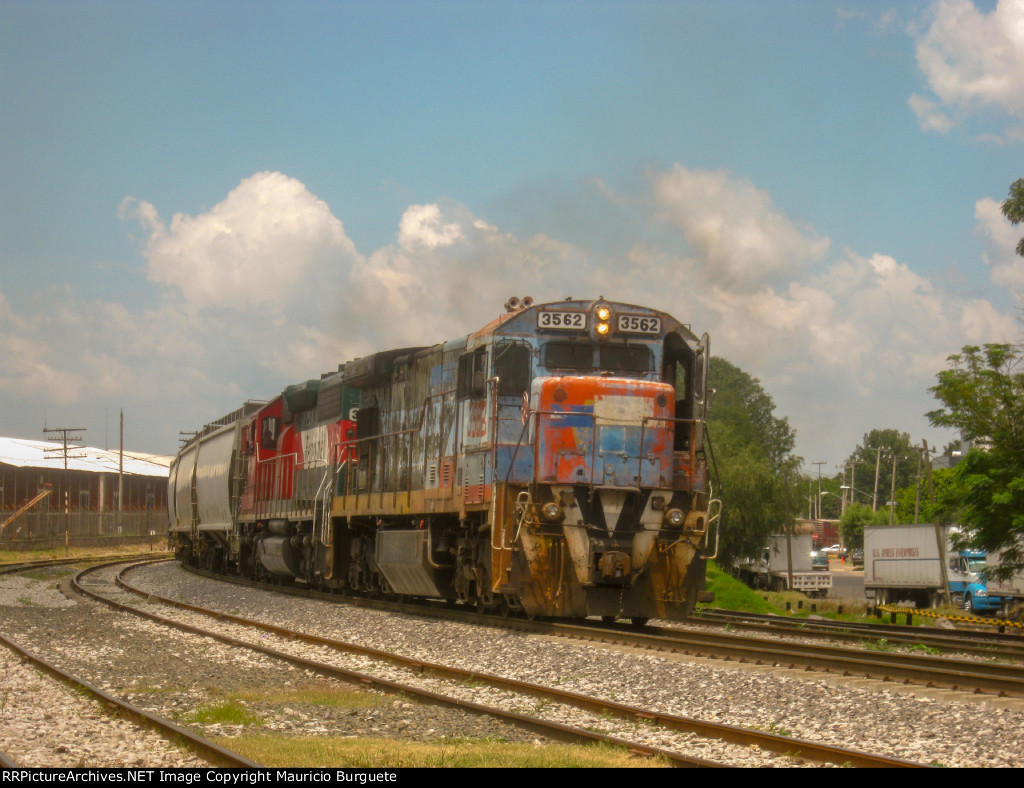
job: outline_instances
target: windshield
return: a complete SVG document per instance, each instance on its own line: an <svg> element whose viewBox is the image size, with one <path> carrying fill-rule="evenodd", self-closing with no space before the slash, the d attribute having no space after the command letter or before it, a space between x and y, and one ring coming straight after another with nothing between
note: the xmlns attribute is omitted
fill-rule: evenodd
<svg viewBox="0 0 1024 788"><path fill-rule="evenodd" d="M648 347L638 344L612 344L596 346L590 343L578 342L549 342L543 348L543 365L550 369L589 373L598 370L628 377L642 375L653 370L653 354Z"/></svg>

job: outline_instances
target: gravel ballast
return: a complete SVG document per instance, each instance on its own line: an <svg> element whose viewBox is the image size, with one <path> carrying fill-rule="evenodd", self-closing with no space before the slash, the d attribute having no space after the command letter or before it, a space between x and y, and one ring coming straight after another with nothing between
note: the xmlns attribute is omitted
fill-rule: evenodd
<svg viewBox="0 0 1024 788"><path fill-rule="evenodd" d="M1024 703L956 694L885 688L880 683L843 681L811 673L730 667L723 663L585 645L484 627L429 620L251 590L196 577L168 562L132 571L129 580L153 593L432 662L454 665L646 707L662 712L748 727L915 761L950 766L1017 766L1024 752ZM97 604L70 601L55 590L55 582L0 577L0 600L5 632L105 689L170 718L179 717L232 691L259 686L291 686L328 680L269 658L223 646L208 639L169 632L165 627L117 614ZM486 717L391 699L379 707L352 711L324 707L252 706L267 730L296 735L382 736L407 739L474 738L532 741L537 737ZM759 753L736 753L713 742L692 742L690 754L745 765L775 765L775 756ZM19 738L17 720L0 709L1 750ZM497 702L496 690L461 688L487 702ZM678 740L651 730L650 739L679 748ZM232 726L213 726L205 734L237 735Z"/></svg>

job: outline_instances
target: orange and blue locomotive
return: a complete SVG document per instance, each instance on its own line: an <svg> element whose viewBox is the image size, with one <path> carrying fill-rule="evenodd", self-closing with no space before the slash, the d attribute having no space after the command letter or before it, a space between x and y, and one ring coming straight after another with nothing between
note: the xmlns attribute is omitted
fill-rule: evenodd
<svg viewBox="0 0 1024 788"><path fill-rule="evenodd" d="M709 341L662 311L600 299L539 304L510 298L503 315L473 334L438 345L385 351L352 361L318 380L290 387L268 403L251 403L206 429L183 448L171 471L171 539L182 560L225 571L358 592L456 600L486 610L518 611L534 616L628 618L635 622L686 616L704 592L706 561L713 550L717 503L710 496L705 434Z"/></svg>

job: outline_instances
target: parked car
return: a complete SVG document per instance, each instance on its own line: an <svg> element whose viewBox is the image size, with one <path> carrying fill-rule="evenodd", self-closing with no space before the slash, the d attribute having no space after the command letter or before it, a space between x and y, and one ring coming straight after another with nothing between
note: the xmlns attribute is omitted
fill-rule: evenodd
<svg viewBox="0 0 1024 788"><path fill-rule="evenodd" d="M857 566L864 567L864 550L859 548L851 551L849 560L853 566Z"/></svg>
<svg viewBox="0 0 1024 788"><path fill-rule="evenodd" d="M824 551L829 558L839 558L846 555L846 551L840 544L836 544L829 547Z"/></svg>
<svg viewBox="0 0 1024 788"><path fill-rule="evenodd" d="M820 570L827 571L829 567L828 557L824 551L811 551L811 562L813 570Z"/></svg>

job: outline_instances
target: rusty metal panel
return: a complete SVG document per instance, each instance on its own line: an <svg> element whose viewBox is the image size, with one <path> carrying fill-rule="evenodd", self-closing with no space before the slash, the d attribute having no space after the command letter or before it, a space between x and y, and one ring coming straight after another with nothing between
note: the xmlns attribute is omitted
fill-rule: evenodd
<svg viewBox="0 0 1024 788"><path fill-rule="evenodd" d="M482 451L465 455L464 465L463 488L464 504L469 505L485 503L489 499L490 487L488 476L489 468L489 452Z"/></svg>
<svg viewBox="0 0 1024 788"><path fill-rule="evenodd" d="M537 480L554 483L606 485L616 487L670 487L673 475L673 434L674 400L671 385L651 381L587 377L536 378L533 399L537 412Z"/></svg>

